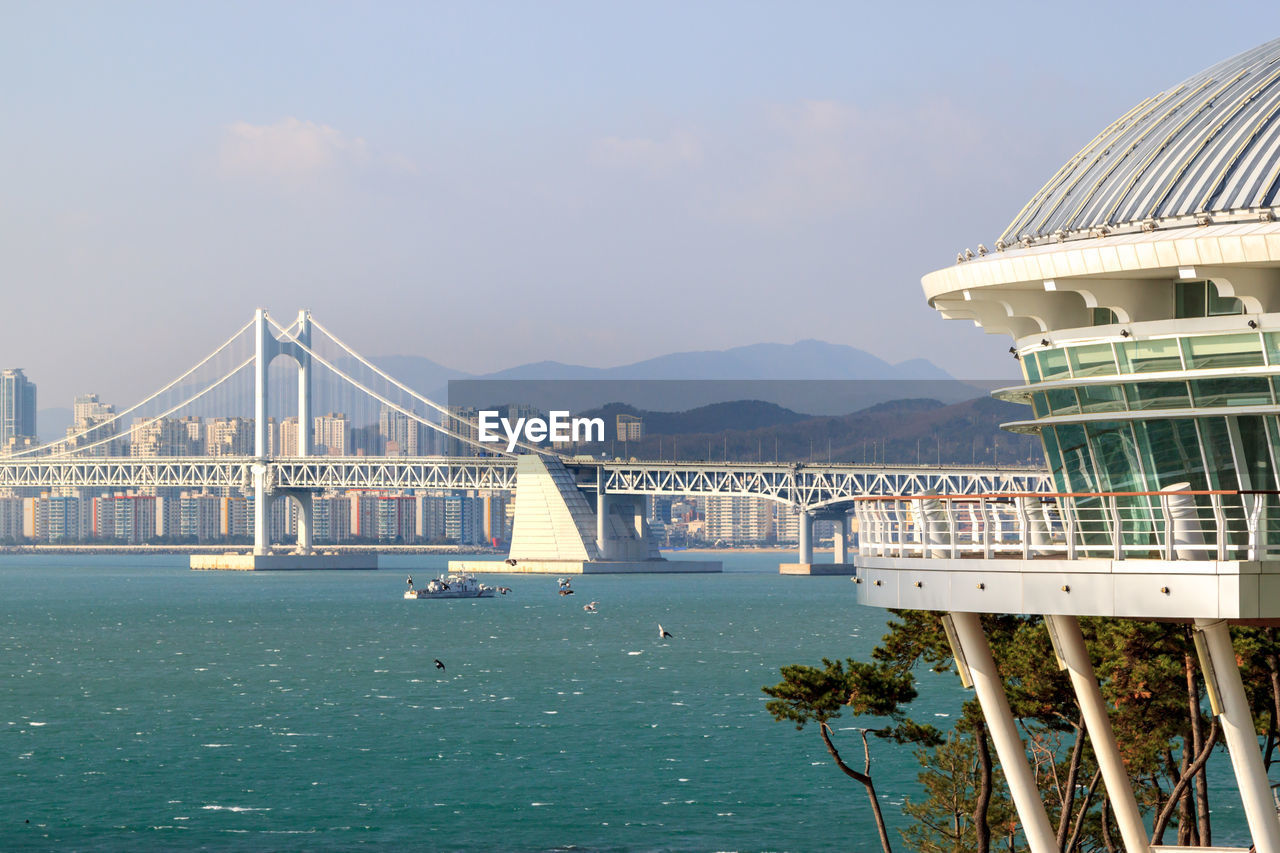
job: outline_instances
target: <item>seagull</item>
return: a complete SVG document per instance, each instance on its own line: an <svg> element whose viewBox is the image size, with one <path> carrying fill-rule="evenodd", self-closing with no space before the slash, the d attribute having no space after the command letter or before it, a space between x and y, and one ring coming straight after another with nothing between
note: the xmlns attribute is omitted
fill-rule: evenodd
<svg viewBox="0 0 1280 853"><path fill-rule="evenodd" d="M445 665L438 659L434 659L435 667L440 670L445 670Z"/></svg>
<svg viewBox="0 0 1280 853"><path fill-rule="evenodd" d="M593 601L583 606L584 611L592 613L597 613L597 606L598 602Z"/></svg>
<svg viewBox="0 0 1280 853"><path fill-rule="evenodd" d="M658 623L660 638L673 638L673 635L667 631Z"/></svg>

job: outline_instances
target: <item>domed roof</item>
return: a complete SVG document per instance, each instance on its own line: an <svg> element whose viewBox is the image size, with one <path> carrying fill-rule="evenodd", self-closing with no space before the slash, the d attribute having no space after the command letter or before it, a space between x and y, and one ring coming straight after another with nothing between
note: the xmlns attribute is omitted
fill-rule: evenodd
<svg viewBox="0 0 1280 853"><path fill-rule="evenodd" d="M1114 122L1063 166L1020 212L1000 238L1008 245L1026 238L1036 240L1061 232L1068 233L1138 223L1160 228L1163 220L1209 214L1275 207L1280 189L1280 38L1218 64L1161 93L1144 100Z"/></svg>

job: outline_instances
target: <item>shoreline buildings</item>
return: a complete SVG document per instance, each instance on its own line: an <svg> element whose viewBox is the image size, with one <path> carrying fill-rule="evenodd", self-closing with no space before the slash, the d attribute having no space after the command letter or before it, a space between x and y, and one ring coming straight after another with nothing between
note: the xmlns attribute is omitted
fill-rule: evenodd
<svg viewBox="0 0 1280 853"><path fill-rule="evenodd" d="M1077 620L1078 616L1175 620L1193 623L1209 694L1222 728L1257 852L1280 853L1280 825L1228 629L1230 623L1280 625L1280 479L1280 223L1276 222L1280 176L1280 46L1278 39L1232 58L1143 101L1112 123L1060 169L1014 218L992 248L962 251L953 266L923 276L924 292L945 317L971 320L988 333L1009 335L1026 381L997 395L1031 404L1030 417L1007 428L1040 435L1058 495L1048 498L925 496L860 501L859 599L868 605L941 611L960 674L976 691L1032 853L1058 850L978 614L1041 614L1075 691L1126 850L1151 848Z"/></svg>

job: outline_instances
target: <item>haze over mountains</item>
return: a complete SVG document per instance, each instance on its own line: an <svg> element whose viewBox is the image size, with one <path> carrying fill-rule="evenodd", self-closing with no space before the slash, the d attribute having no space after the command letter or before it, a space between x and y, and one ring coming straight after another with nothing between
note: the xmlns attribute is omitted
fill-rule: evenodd
<svg viewBox="0 0 1280 853"><path fill-rule="evenodd" d="M917 358L893 364L854 347L815 340L805 340L792 344L762 343L721 350L694 351L666 354L630 364L604 368L545 361L529 363L486 374L468 373L421 356L391 355L372 358L379 367L424 395L443 403L448 401L448 382L455 380L715 380L738 381L769 380L918 380L947 381L953 377L927 359ZM39 410L38 429L42 442L62 438L73 418L69 405ZM135 401L111 401L121 410ZM795 399L777 401L795 406ZM915 396L906 391L902 396Z"/></svg>
<svg viewBox="0 0 1280 853"><path fill-rule="evenodd" d="M912 359L894 365L858 348L815 340L804 340L793 344L763 343L716 351L691 351L664 355L626 365L602 368L548 361L534 362L485 374L472 374L442 365L424 357L396 355L373 358L380 367L407 384L419 390L443 388L449 381L460 379L547 380L623 379L656 380L863 380L945 380L953 378L947 372L925 359Z"/></svg>

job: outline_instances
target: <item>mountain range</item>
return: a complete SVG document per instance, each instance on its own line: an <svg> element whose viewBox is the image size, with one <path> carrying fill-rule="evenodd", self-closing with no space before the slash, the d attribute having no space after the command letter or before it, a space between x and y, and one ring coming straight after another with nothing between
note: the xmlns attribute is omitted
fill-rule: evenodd
<svg viewBox="0 0 1280 853"><path fill-rule="evenodd" d="M762 343L721 350L691 351L667 354L624 365L602 368L548 361L533 362L489 373L475 374L453 368L421 356L389 355L371 359L382 369L410 387L439 402L450 402L448 383L457 380L557 381L562 380L720 380L732 382L792 380L923 380L935 383L953 379L946 371L925 359L912 359L894 364L854 347L809 339L792 344ZM71 408L53 407L38 411L38 431L43 442L61 438L72 421ZM814 388L808 398L792 389L783 396L781 387L774 402L815 414L833 414L837 411L817 411L812 396L829 397L829 391ZM853 410L846 401L832 402L841 413ZM617 398L611 397L590 404L596 406ZM770 395L757 393L742 396L763 398ZM683 400L677 407L686 408L693 403ZM877 399L889 399L882 392ZM969 396L983 393L979 389Z"/></svg>

